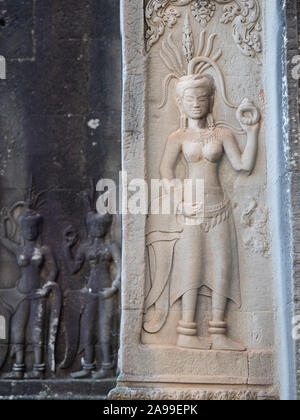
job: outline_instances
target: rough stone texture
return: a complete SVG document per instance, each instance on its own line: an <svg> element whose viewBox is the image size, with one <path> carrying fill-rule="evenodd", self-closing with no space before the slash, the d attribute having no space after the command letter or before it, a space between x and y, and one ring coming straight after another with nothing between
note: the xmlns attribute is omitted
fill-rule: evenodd
<svg viewBox="0 0 300 420"><path fill-rule="evenodd" d="M116 381L109 379L101 381L84 380L80 381L68 380L47 381L49 380L39 381L0 381L0 400L98 400L105 399L110 390L114 387Z"/></svg>
<svg viewBox="0 0 300 420"><path fill-rule="evenodd" d="M181 400L216 401L255 401L278 400L278 395L276 391L271 389L269 390L233 390L227 389L215 391L214 390L196 389L182 389L142 387L136 387L129 388L120 386L119 388L111 391L108 397L111 400Z"/></svg>
<svg viewBox="0 0 300 420"><path fill-rule="evenodd" d="M300 40L299 36L300 18L300 0L287 1L286 8L287 30L288 41L287 42L287 72L288 82L289 114L288 128L289 130L289 148L290 164L288 169L288 173L290 185L291 211L292 234L293 238L292 248L293 266L294 306L292 310L295 316L300 316L300 236L299 221L300 215L299 211L300 205L300 191L299 187L300 183L300 159L299 161L300 151L299 147L300 142L299 105L300 101L299 90L299 79L293 77L293 70L295 65L291 59L295 56L299 56L300 52ZM300 340L295 341L296 368L297 388L297 398L300 399Z"/></svg>
<svg viewBox="0 0 300 420"><path fill-rule="evenodd" d="M85 211L78 193L88 188L90 178L111 178L117 181L121 162L120 132L121 122L121 50L118 0L86 0L79 3L75 0L20 0L3 0L0 4L0 53L7 59L7 80L1 80L0 117L1 140L0 145L0 208L23 199L23 193L33 175L38 190L48 189L47 204L44 208L44 240L53 250L60 272L58 282L62 289L82 287L85 273L70 277L63 260L61 249L64 229L71 224L85 237L84 217ZM0 251L0 288L13 287L20 274L14 257L1 246ZM63 319L58 340L57 360L58 364L62 361L65 349ZM70 370L58 370L55 378L68 379L70 372L80 368L80 355ZM58 393L67 392L71 382L66 382L65 388L60 386ZM5 372L11 367L11 359L4 367ZM21 388L11 388L12 394L18 393ZM27 359L31 360L30 350Z"/></svg>

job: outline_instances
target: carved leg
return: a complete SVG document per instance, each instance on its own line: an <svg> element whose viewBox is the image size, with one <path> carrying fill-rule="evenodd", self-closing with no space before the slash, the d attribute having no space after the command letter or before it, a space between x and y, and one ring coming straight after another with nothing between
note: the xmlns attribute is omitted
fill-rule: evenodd
<svg viewBox="0 0 300 420"><path fill-rule="evenodd" d="M213 314L213 320L209 324L209 331L211 335L213 343L212 347L214 350L235 351L244 351L246 350L244 346L240 344L235 342L227 337L227 324L228 323L224 322L225 316L225 312L227 304L227 298L217 294L218 293L213 292L212 300Z"/></svg>
<svg viewBox="0 0 300 420"><path fill-rule="evenodd" d="M96 369L95 356L95 348L93 340L94 336L94 322L97 311L97 300L92 300L87 303L82 316L81 321L81 329L82 341L84 348L85 353L84 358L82 362L82 370L71 374L72 378L77 379L86 379L91 377L92 371Z"/></svg>
<svg viewBox="0 0 300 420"><path fill-rule="evenodd" d="M110 342L105 342L101 344L102 354L102 364L101 369L93 374L93 378L96 379L113 378L116 376L115 367L115 363L112 356L112 346Z"/></svg>
<svg viewBox="0 0 300 420"><path fill-rule="evenodd" d="M178 338L177 342L177 346L182 347L207 350L211 348L211 344L208 339L204 338L197 337L197 324L194 322L197 304L198 294L198 289L194 289L187 292L182 298L182 319L177 326Z"/></svg>
<svg viewBox="0 0 300 420"><path fill-rule="evenodd" d="M43 362L39 364L35 362L33 366L33 368L31 372L30 372L26 375L26 379L41 380L45 378L45 374L46 366ZM43 352L41 348L35 348L34 350L35 356L35 361L38 353L39 354L40 354L42 359L42 356Z"/></svg>
<svg viewBox="0 0 300 420"><path fill-rule="evenodd" d="M16 357L16 361L11 372L3 376L4 379L23 379L25 370L25 335L26 327L28 322L30 310L30 300L25 300L20 303L15 313L12 318L11 329L11 339L15 353Z"/></svg>
<svg viewBox="0 0 300 420"><path fill-rule="evenodd" d="M102 364L101 369L93 374L93 378L96 379L112 378L116 376L115 367L115 363L113 359L112 338L112 325L113 317L114 301L114 297L105 301L100 301L99 304L99 339L101 343L102 357Z"/></svg>
<svg viewBox="0 0 300 420"><path fill-rule="evenodd" d="M225 317L228 299L227 296L232 295L238 300L238 294L239 286L237 283L237 269L236 265L238 265L236 243L236 239L230 220L222 223L214 227L206 236L207 250L208 258L211 258L210 271L212 292L212 319L209 325L209 330L213 343L212 348L216 350L241 351L245 350L244 346L231 340L227 335L227 325L225 321ZM233 285L235 281L235 293L233 294Z"/></svg>
<svg viewBox="0 0 300 420"><path fill-rule="evenodd" d="M71 375L73 379L86 379L91 378L92 374L92 371L94 371L96 367L96 363L94 362L88 363L88 359L92 360L91 359L90 354L94 354L94 348L93 346L89 346L89 347L85 352L85 356L82 362L82 370L77 372L72 373Z"/></svg>
<svg viewBox="0 0 300 420"><path fill-rule="evenodd" d="M3 379L18 380L20 380L24 378L25 364L23 363L18 363L18 361L17 360L14 364L11 372L4 375L3 374ZM21 356L22 354L22 359L24 359L24 348L23 350L18 352Z"/></svg>

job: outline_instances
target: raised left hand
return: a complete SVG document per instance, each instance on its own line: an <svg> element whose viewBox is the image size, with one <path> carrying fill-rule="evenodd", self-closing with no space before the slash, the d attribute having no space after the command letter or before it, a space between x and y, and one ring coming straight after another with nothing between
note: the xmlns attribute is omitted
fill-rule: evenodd
<svg viewBox="0 0 300 420"><path fill-rule="evenodd" d="M243 130L248 134L257 134L259 132L260 128L260 124L258 123L254 125L242 124L240 121L240 124Z"/></svg>
<svg viewBox="0 0 300 420"><path fill-rule="evenodd" d="M248 134L253 134L251 133L257 134L259 130L260 126L261 113L254 103L249 99L245 98L240 105L237 110L236 117L240 124L243 130Z"/></svg>

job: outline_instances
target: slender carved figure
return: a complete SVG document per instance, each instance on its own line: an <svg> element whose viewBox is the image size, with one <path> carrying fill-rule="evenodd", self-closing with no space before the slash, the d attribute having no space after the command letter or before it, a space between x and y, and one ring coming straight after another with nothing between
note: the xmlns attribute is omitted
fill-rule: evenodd
<svg viewBox="0 0 300 420"><path fill-rule="evenodd" d="M0 311L6 314L6 323L11 323L9 331L9 342L12 347L11 356L15 355L16 360L12 372L3 377L7 379L23 379L25 370L25 351L27 326L30 330L30 342L33 346L34 352L34 363L32 372L28 373L26 377L30 379L43 379L46 367L44 360L44 349L46 334L46 309L47 297L52 293L53 297L52 301L48 337L49 362L52 371L55 371L55 344L60 312L61 300L60 289L55 282L57 275L57 269L55 261L49 248L41 243L41 238L43 218L38 209L45 203L40 201L42 193L36 195L32 188L29 197L26 202L18 202L10 210L2 209L0 243L15 255L22 274L14 289L0 289ZM19 216L18 221L21 228L21 243L14 242L14 238L17 228L16 221L13 216L16 209L25 206L25 211ZM48 272L46 283L42 278L42 272L45 267ZM10 224L13 232L8 233ZM4 356L2 362L6 361Z"/></svg>
<svg viewBox="0 0 300 420"><path fill-rule="evenodd" d="M225 319L227 303L229 299L240 306L241 302L239 278L239 265L235 227L229 200L224 191L219 172L220 164L225 154L235 170L250 175L254 167L257 155L260 114L256 107L246 98L237 110L237 118L247 136L247 143L243 153L239 148L235 136L226 123L219 125L215 122L213 115L214 100L216 92L215 78L209 73L199 74L196 69L212 66L216 73L223 99L227 102L223 79L220 71L213 60L206 57L196 57L188 63L188 76L179 77L176 90L178 104L181 114L181 128L169 136L160 166L160 173L165 185L176 178L175 173L178 161L182 158L186 167L186 177L196 185L196 180L204 180L204 201L185 201L185 195L180 195L175 214L168 217L150 216L148 220L148 228L147 242L149 254L151 286L146 302L145 331L152 334L159 332L166 323L170 307L180 298L182 309L181 319L177 327L178 338L177 345L182 347L239 351L245 350L244 346L231 340L227 335L227 325ZM196 313L199 291L203 289L212 296L212 314L209 326L210 338L199 338L197 334Z"/></svg>
<svg viewBox="0 0 300 420"><path fill-rule="evenodd" d="M88 378L92 375L94 379L114 377L116 373L115 361L113 357L112 338L112 324L115 302L114 298L120 287L120 251L118 245L110 242L109 235L113 218L108 214L101 216L95 210L94 192L91 197L86 196L89 208L86 219L88 236L87 240L79 245L75 253L72 250L78 240L78 236L70 227L65 231L64 252L66 263L71 273L75 274L81 270L86 263L89 267L89 275L86 287L80 290L67 291L65 298L65 318L67 338L67 351L62 367L67 368L72 364L77 353L80 339L80 352L84 352L84 356L81 371L73 373L72 377L76 379ZM95 360L95 345L97 338L101 345L102 355L101 370L95 371L97 364ZM117 273L113 281L111 271L113 263L117 269Z"/></svg>

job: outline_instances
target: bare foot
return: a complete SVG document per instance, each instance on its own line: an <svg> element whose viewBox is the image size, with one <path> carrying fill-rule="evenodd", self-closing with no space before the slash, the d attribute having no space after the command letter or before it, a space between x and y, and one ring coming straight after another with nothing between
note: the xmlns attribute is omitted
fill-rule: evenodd
<svg viewBox="0 0 300 420"><path fill-rule="evenodd" d="M92 371L88 370L83 369L83 370L77 372L71 373L71 377L74 379L86 379L91 377L91 372Z"/></svg>
<svg viewBox="0 0 300 420"><path fill-rule="evenodd" d="M5 380L20 380L24 379L24 374L23 370L22 372L13 371L6 374L4 374L2 378Z"/></svg>
<svg viewBox="0 0 300 420"><path fill-rule="evenodd" d="M26 379L33 380L41 380L45 378L45 376L44 372L41 372L33 370L32 371L25 375Z"/></svg>
<svg viewBox="0 0 300 420"><path fill-rule="evenodd" d="M230 339L225 335L219 334L214 334L216 335L212 335L212 349L214 350L235 351L245 351L246 349L244 346Z"/></svg>
<svg viewBox="0 0 300 420"><path fill-rule="evenodd" d="M209 339L196 336L187 336L189 335L178 334L177 346L187 348L195 349L210 350L212 344L209 340Z"/></svg>
<svg viewBox="0 0 300 420"><path fill-rule="evenodd" d="M97 380L100 379L115 378L116 376L115 369L101 369L100 371L93 373L93 379Z"/></svg>

